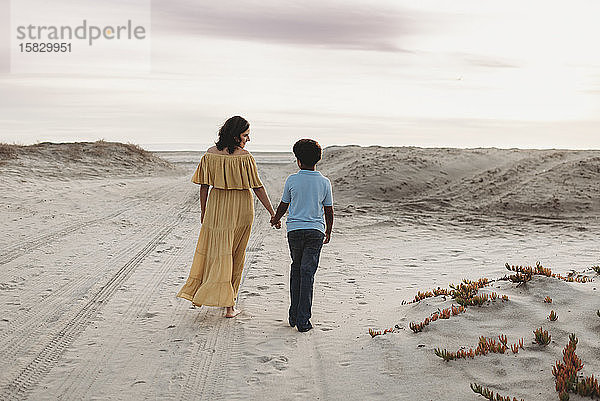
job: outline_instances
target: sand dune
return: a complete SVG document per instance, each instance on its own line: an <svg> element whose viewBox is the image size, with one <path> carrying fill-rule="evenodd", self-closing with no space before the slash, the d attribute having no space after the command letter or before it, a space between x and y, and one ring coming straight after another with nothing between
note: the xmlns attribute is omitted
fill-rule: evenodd
<svg viewBox="0 0 600 401"><path fill-rule="evenodd" d="M88 178L125 175L150 175L174 171L176 166L141 148L136 145L102 141L94 142L58 143L44 142L28 146L21 146L4 144L0 144L0 177L16 176L21 178L32 177L43 180L81 178Z"/></svg>
<svg viewBox="0 0 600 401"><path fill-rule="evenodd" d="M400 148L344 146L327 148L320 169L331 178L341 203L355 203L358 199L364 202L374 201L390 203L400 211L431 210L446 212L469 210L478 213L493 215L527 215L549 217L558 217L600 215L600 197L594 195L600 192L600 151L498 149Z"/></svg>

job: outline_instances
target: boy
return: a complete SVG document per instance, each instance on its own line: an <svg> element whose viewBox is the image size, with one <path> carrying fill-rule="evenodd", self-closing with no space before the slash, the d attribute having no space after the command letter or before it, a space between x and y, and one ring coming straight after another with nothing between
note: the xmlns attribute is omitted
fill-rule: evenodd
<svg viewBox="0 0 600 401"><path fill-rule="evenodd" d="M291 305L289 311L289 323L292 327L296 326L299 332L305 332L313 329L310 321L311 313L314 277L318 265L321 248L330 241L333 222L333 206L331 185L330 181L319 172L315 170L315 165L321 158L321 147L317 142L311 139L302 139L294 144L293 149L300 170L295 174L290 175L286 180L281 201L275 214L271 220L271 225L276 226L289 207L289 212L286 224L288 241L292 260L290 279L290 291Z"/></svg>

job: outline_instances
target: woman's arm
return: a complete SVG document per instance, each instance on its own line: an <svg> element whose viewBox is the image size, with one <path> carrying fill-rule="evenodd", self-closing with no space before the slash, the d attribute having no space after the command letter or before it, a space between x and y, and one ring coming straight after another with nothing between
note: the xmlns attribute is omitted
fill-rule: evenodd
<svg viewBox="0 0 600 401"><path fill-rule="evenodd" d="M272 218L275 214L273 208L267 193L264 187L265 186L257 188L253 188L254 192L267 211L269 212Z"/></svg>
<svg viewBox="0 0 600 401"><path fill-rule="evenodd" d="M203 184L202 183L200 190L200 196L201 216L201 223L203 223L204 216L205 214L206 206L209 190L209 185Z"/></svg>

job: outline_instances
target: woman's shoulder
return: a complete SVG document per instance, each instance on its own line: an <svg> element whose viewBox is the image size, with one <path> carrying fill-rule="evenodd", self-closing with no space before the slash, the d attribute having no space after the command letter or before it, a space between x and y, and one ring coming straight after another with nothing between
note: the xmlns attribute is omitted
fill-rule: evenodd
<svg viewBox="0 0 600 401"><path fill-rule="evenodd" d="M207 154L212 154L224 156L234 156L251 155L249 154L251 153L244 149L237 149L232 153L230 155L226 149L220 150L215 146L213 146L206 151Z"/></svg>

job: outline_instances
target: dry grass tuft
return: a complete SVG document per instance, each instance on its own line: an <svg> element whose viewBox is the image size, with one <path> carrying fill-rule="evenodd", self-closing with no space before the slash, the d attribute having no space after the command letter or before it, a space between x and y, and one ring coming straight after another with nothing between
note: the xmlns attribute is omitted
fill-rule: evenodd
<svg viewBox="0 0 600 401"><path fill-rule="evenodd" d="M0 143L0 158L3 159L9 159L16 158L17 156L17 148L20 146L12 144Z"/></svg>

